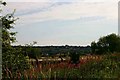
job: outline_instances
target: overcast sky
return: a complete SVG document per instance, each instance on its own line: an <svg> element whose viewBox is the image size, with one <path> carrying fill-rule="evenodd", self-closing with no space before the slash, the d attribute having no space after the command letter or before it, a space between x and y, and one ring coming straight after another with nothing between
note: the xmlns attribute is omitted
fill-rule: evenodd
<svg viewBox="0 0 120 80"><path fill-rule="evenodd" d="M34 41L37 41L37 44L40 45L89 45L92 41L96 40L94 41L98 40L99 37L107 35L111 33L118 33L118 0L20 0L19 2L16 0L7 0L5 1L9 2L6 7L3 7L4 10L3 13L4 14L11 12L15 9L16 9L15 16L19 18L16 22L15 28L12 30L18 32L16 36L18 42L14 44L16 45L17 44L21 44L21 45L30 43Z"/></svg>

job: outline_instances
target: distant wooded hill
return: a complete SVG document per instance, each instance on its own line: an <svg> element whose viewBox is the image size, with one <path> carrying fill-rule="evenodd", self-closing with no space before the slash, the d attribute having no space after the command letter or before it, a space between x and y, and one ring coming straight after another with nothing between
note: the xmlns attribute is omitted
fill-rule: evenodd
<svg viewBox="0 0 120 80"><path fill-rule="evenodd" d="M18 49L16 48L20 48L24 51L23 54L27 56L27 55L31 58L36 58L36 55L39 59L39 57L44 56L53 56L51 57L56 56L60 56L64 57L67 56L74 51L75 52L81 55L88 54L92 53L91 52L91 47L89 46L70 46L66 45L64 46L13 46L13 48Z"/></svg>

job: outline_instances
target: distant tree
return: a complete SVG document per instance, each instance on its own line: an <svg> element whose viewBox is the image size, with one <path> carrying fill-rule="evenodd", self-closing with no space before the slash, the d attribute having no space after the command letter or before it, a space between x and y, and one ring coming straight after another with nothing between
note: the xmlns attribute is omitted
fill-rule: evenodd
<svg viewBox="0 0 120 80"><path fill-rule="evenodd" d="M77 50L72 50L70 54L70 57L71 63L76 64L80 63L79 62L79 54L75 51Z"/></svg>
<svg viewBox="0 0 120 80"><path fill-rule="evenodd" d="M98 39L100 40L97 42L92 42L91 44L91 48L93 53L101 54L111 52L109 53L120 52L120 36L117 35L113 33L114 34L106 35L108 36L104 36Z"/></svg>
<svg viewBox="0 0 120 80"><path fill-rule="evenodd" d="M97 48L97 44L94 40L91 44L91 47L92 53L95 53Z"/></svg>
<svg viewBox="0 0 120 80"><path fill-rule="evenodd" d="M35 41L32 42L34 43L26 44L23 48L24 53L22 53L26 56L29 56L31 58L39 58L41 56L41 52L40 48L33 46L38 43Z"/></svg>

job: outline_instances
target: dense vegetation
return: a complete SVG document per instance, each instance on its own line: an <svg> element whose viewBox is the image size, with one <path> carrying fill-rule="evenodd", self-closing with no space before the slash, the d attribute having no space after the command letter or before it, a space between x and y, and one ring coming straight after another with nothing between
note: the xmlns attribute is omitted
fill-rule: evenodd
<svg viewBox="0 0 120 80"><path fill-rule="evenodd" d="M95 41L91 43L92 53L101 54L109 53L120 52L120 36L115 34L112 34L99 38L99 40L100 41L96 42Z"/></svg>
<svg viewBox="0 0 120 80"><path fill-rule="evenodd" d="M37 80L35 79L40 80L38 79L43 80L59 80L64 79L68 80L73 79L81 79L81 78L83 79L90 78L88 79L93 78L91 79L96 78L94 79L99 78L97 79L106 78L119 79L120 77L120 61L119 63L120 57L120 53L115 53L117 54L112 55L114 54L108 55L101 55L101 56L99 55L95 56L97 55L91 56L84 56L80 57L81 59L80 58L80 63L76 65L77 64L70 64L68 59L68 61L60 62L54 62L50 64L48 61L45 61L40 64L39 65L38 67L34 67L28 70L24 70L23 72L24 72L23 74L19 72L20 73L15 75L15 77L18 79L28 80L27 79Z"/></svg>
<svg viewBox="0 0 120 80"><path fill-rule="evenodd" d="M18 18L14 18L14 11L13 13L1 16L0 18L2 22L2 40L1 38L2 42L2 76L4 77L12 74L13 76L10 77L14 77L15 72L19 69L21 71L29 68L29 65L27 61L25 56L22 54L22 50L19 48L15 48L17 49L12 48L11 43L15 42L16 40L15 36L16 32L10 32L10 29L14 27L13 26L15 22L17 19ZM6 4L5 2L1 2L0 4L2 5L6 5ZM7 71L11 71L13 73L7 73Z"/></svg>

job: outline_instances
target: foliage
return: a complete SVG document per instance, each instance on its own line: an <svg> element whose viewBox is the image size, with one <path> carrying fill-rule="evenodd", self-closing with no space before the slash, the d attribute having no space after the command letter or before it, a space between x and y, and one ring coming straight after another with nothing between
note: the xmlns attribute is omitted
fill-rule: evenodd
<svg viewBox="0 0 120 80"><path fill-rule="evenodd" d="M11 45L11 44L15 42L16 40L15 36L16 32L11 32L10 30L15 27L13 27L15 23L15 21L19 18L15 18L14 15L14 11L13 13L2 16L0 18L2 22L2 40L1 38L2 42L2 70L3 76L7 76L6 70L8 70L12 72L8 74L10 74L14 75L15 71L17 71L19 68L19 70L23 70L29 68L29 67L28 63L26 59L22 54L22 50L20 48L16 49L12 48ZM4 2L2 2L1 5L4 4L2 5L6 5L6 3Z"/></svg>
<svg viewBox="0 0 120 80"><path fill-rule="evenodd" d="M98 62L99 61L93 60L95 61L91 61L86 64L81 66L80 70L81 72L81 76L84 78L89 78L87 77L92 78L119 78L120 74L119 69L120 71L120 61L119 63L120 57L119 59L120 55L118 57L118 53L117 55L112 56L114 55L105 55L102 60Z"/></svg>
<svg viewBox="0 0 120 80"><path fill-rule="evenodd" d="M23 55L28 56L30 57L28 58L32 58L37 59L41 57L41 50L33 45L37 44L37 42L33 41L33 43L27 44L24 46L12 46L15 48L21 47L23 51Z"/></svg>
<svg viewBox="0 0 120 80"><path fill-rule="evenodd" d="M120 52L120 36L115 34L109 34L111 35L104 36L98 39L100 40L97 42L95 42L95 41L91 43L91 48L93 53L101 54L105 53L109 53Z"/></svg>
<svg viewBox="0 0 120 80"><path fill-rule="evenodd" d="M69 79L73 79L88 78L119 78L120 74L120 64L119 59L120 61L120 55L118 54L113 54L111 55L103 55L101 59L102 60L97 60L98 58L90 60L87 62L83 64L80 63L80 65L68 64L62 64L60 65L65 66L67 67L56 68L58 69L52 68L51 69L51 77L54 78L56 77L56 79L59 78L57 79L61 78L65 78L69 80ZM43 71L44 75L48 75L50 74L45 74ZM71 68L68 68L68 66L71 66Z"/></svg>
<svg viewBox="0 0 120 80"><path fill-rule="evenodd" d="M74 64L78 64L79 62L79 55L74 49L71 54L70 52L71 63L72 62Z"/></svg>
<svg viewBox="0 0 120 80"><path fill-rule="evenodd" d="M22 53L26 56L29 56L31 58L36 58L37 55L37 58L44 57L49 57L47 56L52 57L63 57L61 58L69 56L71 52L72 54L74 49L77 53L77 54L82 55L86 54L91 53L91 49L90 46L83 46L85 47L79 46L66 46L68 47L64 46L34 46L32 42L31 44L28 44L24 46L13 46L13 48L21 47L24 52Z"/></svg>
<svg viewBox="0 0 120 80"><path fill-rule="evenodd" d="M48 64L44 63L39 65L39 67L34 67L29 70L25 70L23 75L19 76L20 75L16 75L17 77L17 78L25 80L30 79L34 80L38 79L43 80L58 80L65 79L67 80L76 79L74 80L79 79L77 80L87 78L91 79L96 78L94 79L109 78L116 79L120 78L120 61L119 63L120 58L120 54L118 53L116 54L107 55L89 56L82 56L80 62L82 62L77 65L73 64L66 62L50 63L52 64L46 63Z"/></svg>

